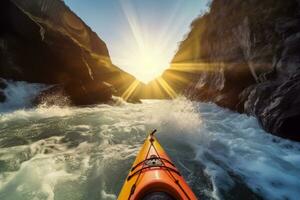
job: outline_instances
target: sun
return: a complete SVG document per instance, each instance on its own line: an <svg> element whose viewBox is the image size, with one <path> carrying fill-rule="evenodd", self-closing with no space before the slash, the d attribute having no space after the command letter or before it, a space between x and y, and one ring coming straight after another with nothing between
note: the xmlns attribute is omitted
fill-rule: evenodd
<svg viewBox="0 0 300 200"><path fill-rule="evenodd" d="M157 4L153 3L148 3L152 9L146 10L141 14L141 8L132 2L130 1L120 1L120 5L124 19L124 22L120 26L121 34L118 40L113 42L119 47L117 49L111 52L113 62L122 69L136 77L136 79L146 84L158 77L169 67L172 59L178 47L176 41L180 41L187 30L181 27L190 23L190 22L183 13L179 14L179 10L184 4L180 1L176 2L170 7L167 16L156 12L157 8Z"/></svg>
<svg viewBox="0 0 300 200"><path fill-rule="evenodd" d="M173 0L168 3L164 1L122 1L117 1L119 11L114 17L119 20L114 21L113 25L118 26L118 30L109 32L108 42L108 47L110 56L114 64L135 77L138 80L146 84L160 77L165 70L170 67L173 58L178 49L179 42L183 40L186 35L190 30L190 24L198 15L204 1L199 1L199 4L192 0L190 2L179 0ZM108 29L112 24L106 24Z"/></svg>
<svg viewBox="0 0 300 200"><path fill-rule="evenodd" d="M133 69L129 72L133 75L140 81L144 83L147 83L159 76L163 73L163 71L169 67L169 62L166 55L162 53L159 49L149 47L144 47L143 49L139 49L139 51L133 52L127 56L127 65L131 66L132 68Z"/></svg>
<svg viewBox="0 0 300 200"><path fill-rule="evenodd" d="M122 70L135 76L137 80L146 83L160 77L161 74L169 67L176 52L177 52L179 43L185 38L190 31L190 25L193 20L199 16L199 13L203 13L209 10L208 5L209 0L163 0L159 1L149 0L117 0L113 1L105 0L92 1L88 5L85 1L75 0L64 0L97 34L107 46L109 57L108 62L111 62Z"/></svg>

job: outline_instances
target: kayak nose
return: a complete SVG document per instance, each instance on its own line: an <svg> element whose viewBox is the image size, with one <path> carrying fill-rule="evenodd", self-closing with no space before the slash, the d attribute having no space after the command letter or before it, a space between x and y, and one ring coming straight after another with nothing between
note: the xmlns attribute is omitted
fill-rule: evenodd
<svg viewBox="0 0 300 200"><path fill-rule="evenodd" d="M159 159L156 155L152 155L149 157L151 158L145 161L145 166L154 167L158 167L163 166L163 164L160 158Z"/></svg>
<svg viewBox="0 0 300 200"><path fill-rule="evenodd" d="M150 134L145 141L140 151L137 156L121 190L118 200L198 200L194 194L176 167L161 146L158 141L154 134L157 130L153 130Z"/></svg>

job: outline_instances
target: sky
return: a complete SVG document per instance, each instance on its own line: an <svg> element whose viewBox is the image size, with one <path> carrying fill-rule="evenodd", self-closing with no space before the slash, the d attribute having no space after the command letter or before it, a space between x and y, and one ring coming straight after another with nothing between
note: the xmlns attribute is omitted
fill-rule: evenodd
<svg viewBox="0 0 300 200"><path fill-rule="evenodd" d="M177 49L180 42L189 31L191 22L198 16L207 11L208 0L87 0L65 0L65 3L97 33L102 40L106 43L113 63L122 69L132 74L139 80L146 83L158 76L167 68Z"/></svg>

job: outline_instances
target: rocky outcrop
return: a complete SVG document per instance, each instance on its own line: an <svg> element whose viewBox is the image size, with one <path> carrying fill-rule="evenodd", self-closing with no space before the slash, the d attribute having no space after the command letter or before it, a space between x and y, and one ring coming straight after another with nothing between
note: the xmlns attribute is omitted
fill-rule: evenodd
<svg viewBox="0 0 300 200"><path fill-rule="evenodd" d="M4 93L4 90L7 86L5 82L1 79L0 80L0 102L4 102L6 99L6 97Z"/></svg>
<svg viewBox="0 0 300 200"><path fill-rule="evenodd" d="M269 73L262 74L260 83L250 87L241 93L241 101L244 106L245 112L257 116L264 127L269 131L284 137L300 140L300 128L298 124L300 121L300 16L299 18L287 19L285 22L278 25L277 30L282 34L283 38L276 56L274 58L274 69Z"/></svg>
<svg viewBox="0 0 300 200"><path fill-rule="evenodd" d="M178 93L183 93L192 99L203 101L211 101L228 108L256 116L266 130L274 134L296 140L300 140L300 126L296 123L300 121L300 62L300 21L299 2L295 0L282 1L272 0L214 0L208 13L194 21L191 27L191 31L181 44L178 51L173 60L171 67L161 77Z"/></svg>
<svg viewBox="0 0 300 200"><path fill-rule="evenodd" d="M60 0L2 0L0 8L0 69L0 77L7 79L50 84L60 84L64 89L66 94L74 104L78 105L98 103L110 100L114 92L117 95L122 94L127 86L135 79L133 77L112 64L106 45L95 33Z"/></svg>

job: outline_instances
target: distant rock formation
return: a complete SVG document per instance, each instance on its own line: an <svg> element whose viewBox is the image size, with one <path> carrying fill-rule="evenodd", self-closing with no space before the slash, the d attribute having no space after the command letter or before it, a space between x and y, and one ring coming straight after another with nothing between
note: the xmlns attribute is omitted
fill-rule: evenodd
<svg viewBox="0 0 300 200"><path fill-rule="evenodd" d="M194 100L214 102L221 106L256 116L266 130L276 135L300 141L300 17L299 1L295 0L280 1L276 0L212 0L210 12L192 22L191 31L181 44L177 53L174 58L171 66L162 76L171 87L178 93L183 93Z"/></svg>
<svg viewBox="0 0 300 200"><path fill-rule="evenodd" d="M0 4L0 77L5 79L18 80L49 84L59 84L63 89L65 93L69 97L73 104L80 105L91 104L108 101L111 99L113 93L119 95L134 81L134 77L128 74L112 64L106 45L89 27L66 6L62 0L2 0ZM1 100L5 99L2 94Z"/></svg>

